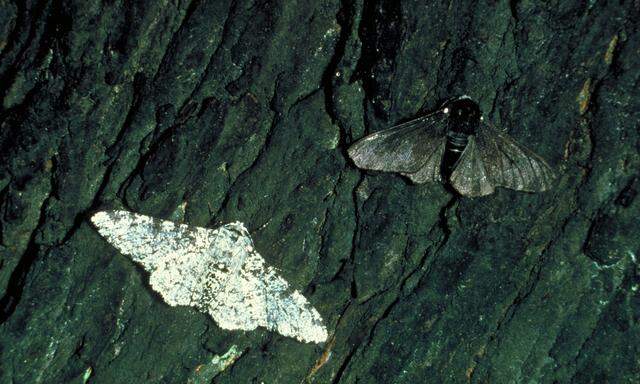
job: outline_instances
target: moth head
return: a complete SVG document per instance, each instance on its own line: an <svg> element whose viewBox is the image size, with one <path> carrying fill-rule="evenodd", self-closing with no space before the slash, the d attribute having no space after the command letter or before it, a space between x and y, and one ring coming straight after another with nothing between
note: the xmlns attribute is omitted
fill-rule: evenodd
<svg viewBox="0 0 640 384"><path fill-rule="evenodd" d="M477 128L482 118L481 112L478 104L468 97L462 97L446 103L442 111L449 117L449 129L459 133L463 133L468 135L475 134Z"/></svg>

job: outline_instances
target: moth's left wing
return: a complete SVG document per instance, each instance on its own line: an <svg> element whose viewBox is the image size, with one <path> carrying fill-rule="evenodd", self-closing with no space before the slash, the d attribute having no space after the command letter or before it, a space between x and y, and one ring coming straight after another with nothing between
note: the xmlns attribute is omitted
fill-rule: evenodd
<svg viewBox="0 0 640 384"><path fill-rule="evenodd" d="M477 150L486 170L487 175L494 186L499 186L521 191L538 192L550 189L555 176L549 165L540 157L505 134L484 123L478 128L477 139Z"/></svg>
<svg viewBox="0 0 640 384"><path fill-rule="evenodd" d="M121 211L101 211L94 214L90 219L103 237L122 253L128 255L150 273L149 282L153 289L161 294L169 305L191 305L194 298L203 294L204 288L202 282L191 276L206 276L209 271L217 269L221 263L210 256L210 249L218 242L219 234L226 229L213 230L171 222L131 212Z"/></svg>
<svg viewBox="0 0 640 384"><path fill-rule="evenodd" d="M207 249L212 240L210 230L176 223L122 210L114 211L101 211L94 214L90 219L101 235L105 238L122 253L131 256L133 260L143 265L146 269L150 268L155 269L164 258L174 258L180 254L200 253ZM192 244L198 244L201 248L194 248Z"/></svg>
<svg viewBox="0 0 640 384"><path fill-rule="evenodd" d="M479 152L479 147L476 141L476 137L470 134L466 148L456 163L449 179L450 184L462 195L472 197L487 195L493 193L495 189L489 177L483 160Z"/></svg>
<svg viewBox="0 0 640 384"><path fill-rule="evenodd" d="M426 158L418 171L413 173L401 173L405 176L409 177L415 183L419 184L431 181L436 182L441 181L441 165L446 145L446 137L435 137L430 139L429 145L425 152Z"/></svg>
<svg viewBox="0 0 640 384"><path fill-rule="evenodd" d="M439 181L439 172L433 173L433 164L437 164L438 171L445 140L446 117L441 110L436 112L387 129L373 133L359 140L348 149L349 156L359 168L382 171L399 172L411 178L416 182Z"/></svg>

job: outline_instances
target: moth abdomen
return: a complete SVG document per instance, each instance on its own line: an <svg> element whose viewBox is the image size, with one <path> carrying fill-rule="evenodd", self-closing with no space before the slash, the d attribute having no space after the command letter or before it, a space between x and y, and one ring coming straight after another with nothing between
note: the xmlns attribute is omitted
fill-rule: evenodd
<svg viewBox="0 0 640 384"><path fill-rule="evenodd" d="M462 133L452 132L447 133L447 150L459 153L463 152L466 147L468 143L468 139L469 135Z"/></svg>
<svg viewBox="0 0 640 384"><path fill-rule="evenodd" d="M446 136L445 150L443 155L441 167L441 175L444 181L448 181L448 180L455 165L467 146L469 135L459 132L449 131Z"/></svg>

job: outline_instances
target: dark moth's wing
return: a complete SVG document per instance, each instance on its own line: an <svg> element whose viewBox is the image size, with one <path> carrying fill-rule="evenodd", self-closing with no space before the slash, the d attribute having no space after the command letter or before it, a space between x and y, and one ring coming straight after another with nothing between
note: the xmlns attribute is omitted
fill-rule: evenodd
<svg viewBox="0 0 640 384"><path fill-rule="evenodd" d="M399 172L408 177L417 183L440 180L440 166L446 142L445 132L446 126L446 117L442 111L437 111L432 114L371 134L359 140L349 148L348 153L358 168L382 171Z"/></svg>
<svg viewBox="0 0 640 384"><path fill-rule="evenodd" d="M414 182L419 184L431 181L432 182L437 182L441 181L441 164L443 155L445 150L446 138L443 138L433 141L433 146L428 149L427 155L426 159L418 171L412 173L402 172L403 175L409 177Z"/></svg>
<svg viewBox="0 0 640 384"><path fill-rule="evenodd" d="M494 185L488 174L483 158L481 156L478 144L475 136L471 135L468 138L468 142L462 154L456 163L449 179L450 184L462 195L471 197L488 195L494 192Z"/></svg>
<svg viewBox="0 0 640 384"><path fill-rule="evenodd" d="M544 191L550 189L555 176L549 165L540 157L505 134L486 124L481 124L477 134L477 156L481 158L485 168L487 176L493 186L499 186L521 191L534 192Z"/></svg>

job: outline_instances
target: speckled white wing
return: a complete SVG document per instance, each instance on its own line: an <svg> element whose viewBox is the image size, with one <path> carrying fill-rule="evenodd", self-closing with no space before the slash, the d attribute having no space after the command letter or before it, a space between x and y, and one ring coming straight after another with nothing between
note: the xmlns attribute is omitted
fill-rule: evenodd
<svg viewBox="0 0 640 384"><path fill-rule="evenodd" d="M477 148L476 140L474 136L470 135L465 149L455 165L449 181L454 188L462 195L472 197L487 195L493 193L495 189L489 178L484 164L482 159L479 155Z"/></svg>
<svg viewBox="0 0 640 384"><path fill-rule="evenodd" d="M169 305L190 305L195 297L203 296L205 272L217 264L216 258L212 258L209 251L219 232L211 232L204 228L192 227L126 211L104 211L94 214L91 219L101 235L122 253L128 255L151 273L149 281L153 289L160 293Z"/></svg>
<svg viewBox="0 0 640 384"><path fill-rule="evenodd" d="M119 250L143 266L150 274L149 282L152 288L159 293L169 305L188 305L210 314L221 328L230 329L251 330L260 326L306 342L324 342L328 336L320 315L299 292L290 289L288 283L271 267L267 266L261 255L254 249L253 242L243 224L238 222L225 225L215 230L178 224L125 211L97 212L92 219L100 234Z"/></svg>

